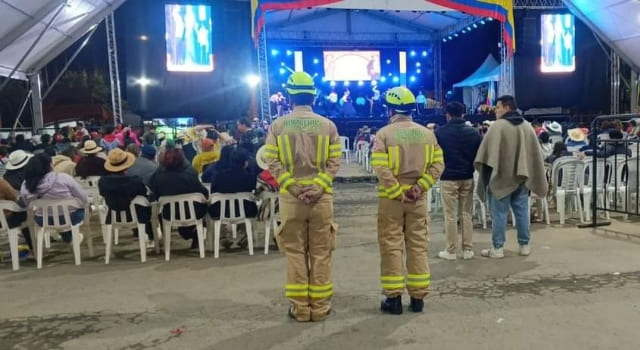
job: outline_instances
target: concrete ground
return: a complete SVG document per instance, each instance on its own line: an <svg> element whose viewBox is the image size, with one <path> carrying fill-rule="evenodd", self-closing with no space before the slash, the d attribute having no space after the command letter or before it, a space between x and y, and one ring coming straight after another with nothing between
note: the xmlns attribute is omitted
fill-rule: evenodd
<svg viewBox="0 0 640 350"><path fill-rule="evenodd" d="M217 261L209 254L200 260L176 234L170 263L150 251L147 264L140 264L136 242L126 233L109 266L103 265L103 244L96 244L96 258L84 258L81 266L74 267L70 247L56 242L48 253L42 270L36 270L34 261L23 261L20 272L12 272L8 262L0 263L0 349L418 349L638 349L640 345L640 254L640 239L634 223L617 223L603 230L578 229L572 221L565 226L533 224L531 257L518 257L514 230L508 232L507 255L502 261L479 258L469 261L440 262L435 256L444 246L442 216L432 216L429 253L433 282L424 313L390 316L379 313L378 250L376 239L376 192L373 184L338 184L336 190L335 217L340 226L334 262L335 290L332 316L324 323L297 324L286 316L287 302L283 295L286 259L277 252L248 256L246 251L223 252ZM489 230L476 229L476 253L489 246Z"/></svg>

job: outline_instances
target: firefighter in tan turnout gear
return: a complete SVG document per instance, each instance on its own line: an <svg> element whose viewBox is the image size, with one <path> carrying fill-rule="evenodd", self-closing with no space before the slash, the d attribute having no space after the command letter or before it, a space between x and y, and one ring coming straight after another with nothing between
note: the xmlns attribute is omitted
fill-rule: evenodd
<svg viewBox="0 0 640 350"><path fill-rule="evenodd" d="M425 194L436 182L444 170L443 154L432 131L412 121L411 112L415 110L416 103L414 95L406 87L395 87L386 93L386 102L391 122L377 133L371 163L375 170L379 181L378 236L381 257L380 280L385 299L381 302L381 310L386 313L401 314L403 310L401 297L406 287L411 297L410 311L421 312L423 308L423 298L429 293L430 279L430 272L427 259L427 210ZM406 279L405 272L404 250L406 246Z"/></svg>
<svg viewBox="0 0 640 350"><path fill-rule="evenodd" d="M294 106L292 114L278 119L271 126L267 137L265 154L268 159L269 169L280 185L280 207L281 225L276 235L279 248L287 256L287 280L284 293L291 303L289 316L299 322L323 321L330 312L330 298L333 294L332 273L332 252L335 247L336 226L333 221L333 211L332 182L339 168L342 154L340 140L335 124L329 120L312 112L312 106L316 92L313 79L309 74L302 72L295 72L288 79L286 89Z"/></svg>

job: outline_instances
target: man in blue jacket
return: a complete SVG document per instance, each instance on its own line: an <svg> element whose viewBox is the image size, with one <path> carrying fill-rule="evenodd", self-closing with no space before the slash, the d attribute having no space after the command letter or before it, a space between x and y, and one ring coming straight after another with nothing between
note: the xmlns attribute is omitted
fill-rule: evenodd
<svg viewBox="0 0 640 350"><path fill-rule="evenodd" d="M462 237L463 259L470 259L474 257L472 238L473 225L471 212L473 203L474 171L473 163L482 140L482 138L477 130L471 126L467 125L462 117L465 108L460 102L451 102L446 107L446 117L449 124L436 130L436 136L444 154L445 170L441 177L441 194L444 212L445 229L447 237L447 249L438 253L439 258L455 261L458 230L458 204L460 203L462 222Z"/></svg>

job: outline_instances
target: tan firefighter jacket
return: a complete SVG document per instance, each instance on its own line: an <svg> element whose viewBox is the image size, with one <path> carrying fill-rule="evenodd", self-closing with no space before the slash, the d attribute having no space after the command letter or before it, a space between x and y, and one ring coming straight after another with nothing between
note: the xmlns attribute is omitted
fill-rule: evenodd
<svg viewBox="0 0 640 350"><path fill-rule="evenodd" d="M412 121L411 117L403 115L393 115L390 124L380 130L376 135L376 144L372 152L371 164L375 170L379 180L378 197L383 198L396 199L401 198L402 193L417 183L426 193L440 177L444 170L443 152L437 143L437 139L432 131Z"/></svg>
<svg viewBox="0 0 640 350"><path fill-rule="evenodd" d="M296 106L292 114L278 119L271 126L266 141L266 148L265 155L269 170L279 183L281 193L286 193L291 185L296 184L302 187L316 184L323 188L325 193L333 193L333 182L340 165L342 154L340 139L335 124L326 118L313 113L310 106Z"/></svg>

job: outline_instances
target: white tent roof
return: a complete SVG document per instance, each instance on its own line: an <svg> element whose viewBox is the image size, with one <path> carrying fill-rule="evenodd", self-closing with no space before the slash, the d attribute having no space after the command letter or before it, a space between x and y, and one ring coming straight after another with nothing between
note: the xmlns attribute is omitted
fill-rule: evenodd
<svg viewBox="0 0 640 350"><path fill-rule="evenodd" d="M597 32L618 54L637 69L640 69L640 1L635 0L564 0L565 4L593 30Z"/></svg>
<svg viewBox="0 0 640 350"><path fill-rule="evenodd" d="M126 0L0 0L0 76L7 76L20 63L14 78L25 79L27 74L41 69L80 38L89 30L122 4ZM31 52L20 65L21 59L45 29L54 16L56 17Z"/></svg>
<svg viewBox="0 0 640 350"><path fill-rule="evenodd" d="M479 68L472 74L461 82L454 84L453 87L472 87L482 83L490 82L499 80L501 66L494 58L490 53L485 60Z"/></svg>

